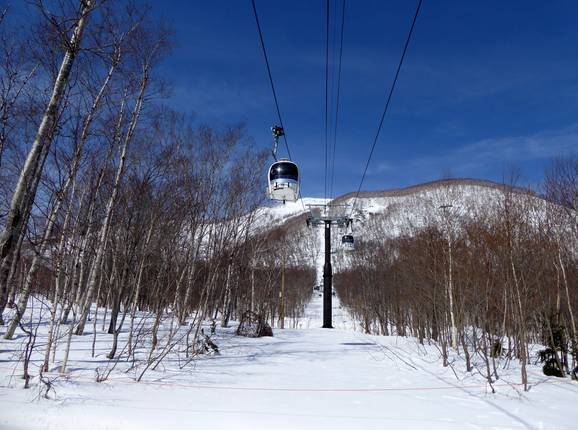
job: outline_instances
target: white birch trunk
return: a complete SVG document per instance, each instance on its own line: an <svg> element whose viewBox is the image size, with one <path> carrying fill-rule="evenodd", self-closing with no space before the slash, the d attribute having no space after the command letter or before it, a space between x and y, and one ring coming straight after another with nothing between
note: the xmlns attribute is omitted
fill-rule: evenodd
<svg viewBox="0 0 578 430"><path fill-rule="evenodd" d="M35 183L41 175L48 151L52 141L52 134L56 122L57 112L77 53L79 49L88 16L93 6L93 0L81 0L82 11L70 40L66 47L66 51L54 84L52 94L33 143L20 174L12 199L4 231L0 239L0 314L4 311L8 277L18 238L23 228L27 225L30 214L31 206L30 202L35 199L36 191Z"/></svg>
<svg viewBox="0 0 578 430"><path fill-rule="evenodd" d="M141 111L148 82L148 69L145 67L140 89L132 114L130 124L123 141L120 158L111 195L107 204L106 213L99 236L97 251L89 276L86 295L81 308L80 315L76 331L76 335L82 335L90 307L98 275L98 269L104 256L106 240L110 226L112 214L124 172L127 152L135 130ZM119 117L119 121L117 133L120 132L122 118L123 104Z"/></svg>

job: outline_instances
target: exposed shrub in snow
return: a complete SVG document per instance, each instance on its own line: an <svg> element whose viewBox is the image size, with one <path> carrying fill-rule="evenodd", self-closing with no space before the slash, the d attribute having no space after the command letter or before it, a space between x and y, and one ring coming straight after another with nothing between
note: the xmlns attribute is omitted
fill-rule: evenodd
<svg viewBox="0 0 578 430"><path fill-rule="evenodd" d="M241 321L236 331L236 335L247 337L254 337L273 336L273 332L271 326L268 324L263 316L252 311L246 311L242 316Z"/></svg>
<svg viewBox="0 0 578 430"><path fill-rule="evenodd" d="M568 363L567 359L568 347L568 340L563 326L554 322L552 318L549 319L546 325L544 342L547 346L547 348L538 352L539 357L541 362L544 363L543 370L544 374L549 376L564 377L565 370L568 373Z"/></svg>
<svg viewBox="0 0 578 430"><path fill-rule="evenodd" d="M493 358L497 358L501 356L502 354L503 349L502 344L500 340L496 340L493 344L492 346L491 355Z"/></svg>
<svg viewBox="0 0 578 430"><path fill-rule="evenodd" d="M539 351L539 357L541 362L544 363L543 368L544 374L548 376L563 377L564 375L559 366L555 351L551 348L547 348Z"/></svg>
<svg viewBox="0 0 578 430"><path fill-rule="evenodd" d="M218 355L219 353L219 349L217 345L211 340L210 336L206 335L203 329L201 331L201 337L197 340L196 351L201 354Z"/></svg>

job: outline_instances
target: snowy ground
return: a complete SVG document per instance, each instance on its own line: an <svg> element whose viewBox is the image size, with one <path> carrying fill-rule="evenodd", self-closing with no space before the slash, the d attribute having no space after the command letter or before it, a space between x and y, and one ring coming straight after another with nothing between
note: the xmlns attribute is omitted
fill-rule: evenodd
<svg viewBox="0 0 578 430"><path fill-rule="evenodd" d="M249 339L233 337L232 330L220 331L216 339L222 355L199 358L194 365L180 369L177 360L166 360L164 368L146 374L143 382L135 383L130 372L125 374L122 362L107 382L94 383L95 367L107 366L106 350L99 350L95 358L90 357L91 335L75 337L70 366L70 378L57 378L54 399L38 398L38 388L22 390L22 381L16 376L21 369L11 360L23 339L0 343L0 429L34 429L205 429L383 429L388 428L421 429L578 429L578 383L544 377L537 367L531 369L532 390L524 394L519 386L509 384L519 382L519 374L514 365L502 371L502 379L496 384L497 394L490 394L481 375L465 373L459 357L454 360L454 370L442 367L435 347L421 347L413 339L367 336L355 330L347 314L335 305L333 330L321 329L321 299L315 294L306 318L299 320L297 329L276 330L273 338Z"/></svg>

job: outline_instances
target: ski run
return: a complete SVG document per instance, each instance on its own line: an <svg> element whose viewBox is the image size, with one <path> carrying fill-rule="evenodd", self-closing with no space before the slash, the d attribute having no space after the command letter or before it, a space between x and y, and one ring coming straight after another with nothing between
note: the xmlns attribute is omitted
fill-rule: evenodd
<svg viewBox="0 0 578 430"><path fill-rule="evenodd" d="M364 335L334 297L334 329L321 329L322 298L315 294L304 316L283 329L274 328L274 337L246 338L234 336L235 322L227 329L218 328L213 338L220 351L218 355L206 355L187 363L179 353L165 359L158 368L147 372L140 382L134 382L142 368L131 369L131 362L106 359L110 343L98 328L95 358L91 357L92 327L82 336L73 336L67 375L58 374L58 362L42 377L52 385L50 392L35 376L29 390L22 390L20 355L28 339L22 332L12 341L2 341L0 354L1 400L3 407L0 428L8 430L35 429L77 430L82 429L237 429L378 429L393 428L418 429L574 429L578 420L578 384L569 380L543 376L540 366L529 366L531 390L523 392L519 382L518 361L501 362L500 377L493 385L496 393L492 394L480 368L466 374L460 355L451 355L451 366L443 368L436 345L420 345L415 338ZM37 375L42 358L38 352L31 359L31 374ZM40 351L46 327L40 326L37 342ZM94 380L111 370L108 379L99 383ZM36 303L34 314L39 316L40 304Z"/></svg>

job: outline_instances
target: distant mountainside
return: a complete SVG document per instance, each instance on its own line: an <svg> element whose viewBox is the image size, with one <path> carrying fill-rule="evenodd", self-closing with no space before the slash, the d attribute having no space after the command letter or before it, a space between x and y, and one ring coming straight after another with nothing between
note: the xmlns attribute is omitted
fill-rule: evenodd
<svg viewBox="0 0 578 430"><path fill-rule="evenodd" d="M525 201L537 217L544 216L547 202L532 190L500 184L491 181L467 178L463 179L443 179L404 188L366 192L360 192L357 198L355 192L348 193L330 201L318 198L304 198L298 201L272 205L258 209L256 230L263 232L279 227L295 236L306 237L318 242L313 251L312 245L302 246L307 255L315 254L315 264L319 269L323 261L322 242L322 229L309 229L305 222L309 214L310 205L322 205L326 202L338 205L341 212L353 219L352 233L357 240L382 240L388 237L395 237L405 233L409 234L417 228L429 225L445 225L449 217L455 220L490 215L499 213L505 194L515 194L515 198ZM338 270L348 264L347 252L341 247L341 236L346 233L343 229L334 228L332 236L332 246L335 251L334 268Z"/></svg>
<svg viewBox="0 0 578 430"><path fill-rule="evenodd" d="M521 194L533 198L542 198L532 190L502 184L487 180L467 178L460 178L456 179L442 179L402 188L374 191L361 191L356 199L356 192L352 192L339 196L332 200L328 199L305 197L295 202L280 203L258 209L258 228L289 223L297 217L305 219L311 205L322 205L328 203L339 205L356 205L352 215L354 219L359 217L363 218L363 211L368 211L372 213L383 211L404 201L409 197L434 201L443 204L451 204L450 199L465 199L467 203L477 202L482 203L492 200L505 191Z"/></svg>
<svg viewBox="0 0 578 430"><path fill-rule="evenodd" d="M469 178L451 178L447 179L440 179L411 186L386 190L374 191L361 191L358 198L387 197L397 197L404 196L445 186L475 186L501 190L505 188L517 192L527 194L536 195L535 191L519 187L512 186L488 180ZM356 192L350 192L334 199L335 204L355 197Z"/></svg>

